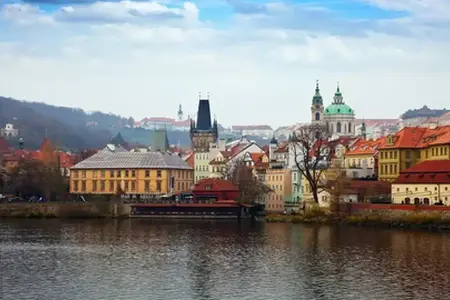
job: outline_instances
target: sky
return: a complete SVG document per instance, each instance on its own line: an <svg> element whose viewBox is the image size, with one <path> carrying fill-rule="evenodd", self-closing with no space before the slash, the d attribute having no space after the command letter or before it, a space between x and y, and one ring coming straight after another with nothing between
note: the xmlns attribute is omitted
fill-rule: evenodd
<svg viewBox="0 0 450 300"><path fill-rule="evenodd" d="M221 124L268 124L276 127L310 120L310 108L316 80L319 80L325 104L331 103L338 81L346 103L354 109L357 118L396 118L407 109L428 106L434 108L450 108L450 0L288 0L284 1L248 0L137 1L45 0L0 0L0 95L19 99L114 113L137 119L153 116L175 117L180 103L186 115L195 115L200 91L204 98L209 92L212 112Z"/></svg>

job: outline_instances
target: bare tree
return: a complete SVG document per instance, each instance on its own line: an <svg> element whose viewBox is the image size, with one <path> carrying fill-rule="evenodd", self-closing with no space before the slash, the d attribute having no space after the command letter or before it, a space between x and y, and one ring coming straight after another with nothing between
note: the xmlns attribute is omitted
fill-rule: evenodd
<svg viewBox="0 0 450 300"><path fill-rule="evenodd" d="M289 143L290 150L294 157L294 161L295 165L307 181L311 189L311 191L315 203L319 203L319 193L324 189L323 178L323 173L330 165L331 152L327 144L329 137L328 128L325 126L317 125L303 126L293 133Z"/></svg>
<svg viewBox="0 0 450 300"><path fill-rule="evenodd" d="M227 163L227 179L231 180L234 184L238 186L240 191L240 197L239 201L243 203L253 203L258 202L266 196L271 190L271 188L253 174L253 170L248 166L246 165L244 160L240 159L232 162Z"/></svg>

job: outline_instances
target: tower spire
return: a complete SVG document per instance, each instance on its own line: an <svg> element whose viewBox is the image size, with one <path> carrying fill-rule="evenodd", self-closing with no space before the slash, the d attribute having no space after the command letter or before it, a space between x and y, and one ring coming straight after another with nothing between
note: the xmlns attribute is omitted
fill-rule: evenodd
<svg viewBox="0 0 450 300"><path fill-rule="evenodd" d="M316 80L316 84L315 93L313 97L312 104L313 106L318 105L323 105L323 99L320 93L319 80Z"/></svg>
<svg viewBox="0 0 450 300"><path fill-rule="evenodd" d="M341 104L339 103L343 103L343 98L342 94L340 90L339 81L337 83L337 87L334 97L334 103Z"/></svg>
<svg viewBox="0 0 450 300"><path fill-rule="evenodd" d="M361 127L361 135L364 140L368 139L367 138L366 127L364 116L363 119Z"/></svg>

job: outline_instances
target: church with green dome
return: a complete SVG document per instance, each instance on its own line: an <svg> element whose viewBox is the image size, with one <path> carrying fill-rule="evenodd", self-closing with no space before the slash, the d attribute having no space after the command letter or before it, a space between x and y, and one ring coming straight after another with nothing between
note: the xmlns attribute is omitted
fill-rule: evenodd
<svg viewBox="0 0 450 300"><path fill-rule="evenodd" d="M336 138L342 136L355 136L355 117L354 110L344 102L342 94L338 83L336 91L332 103L325 108L323 104L323 99L320 93L319 83L317 82L314 96L313 97L311 109L312 117L311 123L315 125L322 125L327 126L332 138Z"/></svg>

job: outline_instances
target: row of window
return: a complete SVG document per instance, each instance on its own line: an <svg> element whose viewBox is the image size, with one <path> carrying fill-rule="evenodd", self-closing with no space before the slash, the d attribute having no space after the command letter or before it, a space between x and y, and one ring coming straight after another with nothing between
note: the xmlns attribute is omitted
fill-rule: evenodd
<svg viewBox="0 0 450 300"><path fill-rule="evenodd" d="M284 207L284 205L282 204L268 204L267 207L269 209L278 209L276 208L283 209Z"/></svg>
<svg viewBox="0 0 450 300"><path fill-rule="evenodd" d="M109 180L92 180L92 192L105 192L107 191L112 192L116 192L119 187L123 188L124 192L132 192L136 191L136 181L130 180L123 181L123 186L121 185L121 181ZM86 180L72 180L73 188L73 192L88 192L87 187ZM150 189L150 180L145 180L144 183L144 191L149 193ZM162 181L157 179L156 184L156 191L161 193L162 189ZM180 182L178 182L178 186L180 187ZM183 183L183 190L185 184Z"/></svg>
<svg viewBox="0 0 450 300"><path fill-rule="evenodd" d="M391 150L393 151L381 151L380 154L380 159L397 159L398 155L396 150ZM410 156L410 151L406 151L406 155L408 159L408 156Z"/></svg>
<svg viewBox="0 0 450 300"><path fill-rule="evenodd" d="M209 165L196 165L195 168L196 171L209 171Z"/></svg>
<svg viewBox="0 0 450 300"><path fill-rule="evenodd" d="M122 178L122 174L124 178L136 178L136 170L108 170L110 171L102 170L92 170L92 178L105 178L107 172L109 172L109 178ZM176 170L171 172L178 178L185 179L191 178L192 174L190 171L184 170ZM80 170L72 170L72 178L86 178L87 172L86 170L78 171ZM162 170L157 170L155 175L159 178L162 177ZM145 170L145 177L150 177L150 170Z"/></svg>
<svg viewBox="0 0 450 300"><path fill-rule="evenodd" d="M380 164L379 169L379 174L382 175L396 175L398 171L398 167L397 164Z"/></svg>
<svg viewBox="0 0 450 300"><path fill-rule="evenodd" d="M429 205L431 204L430 200L431 199L426 197L422 199L421 199L417 197L412 200L411 198L407 197L401 200L402 205L403 204L410 204L414 203L416 205ZM445 203L448 199L448 197L440 198L438 201L438 197L434 197L434 204L440 204L437 202L442 201L440 202L445 201ZM395 202L395 198L392 198L392 201ZM443 204L442 202L441 204Z"/></svg>
<svg viewBox="0 0 450 300"><path fill-rule="evenodd" d="M409 192L410 191L409 187L406 187L405 190L405 192ZM397 190L396 188L397 192L401 192L401 188L397 188ZM438 189L437 185L435 188L434 186L434 191L437 191ZM424 191L428 191L428 187L424 187ZM420 189L417 187L415 187L414 190L417 191ZM447 191L448 191L448 187L444 187L444 190Z"/></svg>
<svg viewBox="0 0 450 300"><path fill-rule="evenodd" d="M283 196L282 195L278 195L271 193L269 195L269 200L276 201L281 201L283 200Z"/></svg>
<svg viewBox="0 0 450 300"><path fill-rule="evenodd" d="M267 175L268 182L269 181L282 181L283 179L283 175Z"/></svg>
<svg viewBox="0 0 450 300"><path fill-rule="evenodd" d="M446 147L441 147L437 148L432 148L431 151L431 156L441 156L448 155L448 148ZM428 158L429 152L431 150L426 150L425 153L425 158Z"/></svg>

